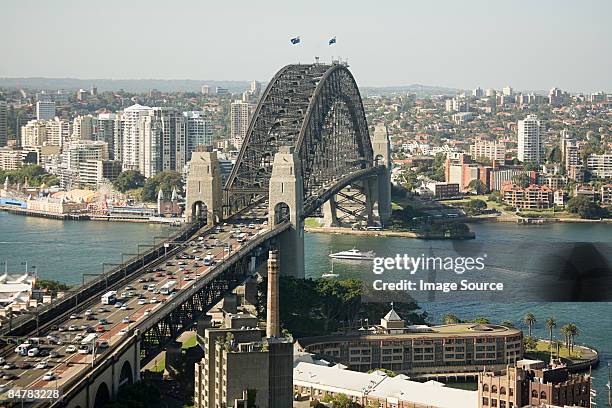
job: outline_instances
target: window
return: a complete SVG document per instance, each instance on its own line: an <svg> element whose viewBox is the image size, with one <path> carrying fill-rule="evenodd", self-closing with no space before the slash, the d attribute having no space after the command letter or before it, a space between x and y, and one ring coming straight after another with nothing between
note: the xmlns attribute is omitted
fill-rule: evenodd
<svg viewBox="0 0 612 408"><path fill-rule="evenodd" d="M483 392L488 392L489 390L489 386L486 384L484 384L483 387Z"/></svg>
<svg viewBox="0 0 612 408"><path fill-rule="evenodd" d="M488 398L487 397L483 397L482 400L482 405L484 406L488 406L489 402Z"/></svg>
<svg viewBox="0 0 612 408"><path fill-rule="evenodd" d="M546 393L545 391L541 391L540 395L540 399L546 399L547 397Z"/></svg>
<svg viewBox="0 0 612 408"><path fill-rule="evenodd" d="M514 395L513 388L509 388L509 396L513 396Z"/></svg>
<svg viewBox="0 0 612 408"><path fill-rule="evenodd" d="M532 398L538 398L538 394L537 390L533 390L531 394Z"/></svg>
<svg viewBox="0 0 612 408"><path fill-rule="evenodd" d="M492 399L491 402L491 407L497 407L497 401L496 399Z"/></svg>
<svg viewBox="0 0 612 408"><path fill-rule="evenodd" d="M506 401L500 400L499 408L506 408Z"/></svg>
<svg viewBox="0 0 612 408"><path fill-rule="evenodd" d="M502 386L500 389L500 395L506 395L506 391L505 387Z"/></svg>
<svg viewBox="0 0 612 408"><path fill-rule="evenodd" d="M497 386L493 385L491 388L491 392L493 393L497 393Z"/></svg>

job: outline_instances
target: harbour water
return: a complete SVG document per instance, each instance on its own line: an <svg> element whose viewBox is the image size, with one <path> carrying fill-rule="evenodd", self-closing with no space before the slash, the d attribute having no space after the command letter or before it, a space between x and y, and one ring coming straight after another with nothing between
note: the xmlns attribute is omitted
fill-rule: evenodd
<svg viewBox="0 0 612 408"><path fill-rule="evenodd" d="M379 256L394 256L399 253L424 254L460 254L477 251L495 255L494 268L517 279L524 279L524 268L531 274L538 273L536 261L544 250L564 250L565 246L576 241L591 242L604 246L612 244L612 226L596 224L550 224L538 226L522 226L504 223L481 223L470 226L476 233L476 239L470 242L469 249L460 243L451 241L433 241L388 237L364 237L348 235L305 234L306 277L317 277L331 269L329 253L348 249L373 250ZM79 283L83 272L101 272L102 262L117 262L121 260L121 253L137 253L139 243L150 244L155 236L164 236L173 231L172 227L145 224L63 221L32 218L0 212L0 262L8 259L10 271L21 271L24 267L21 263L27 260L30 265L36 265L41 278L58 280L68 283ZM453 302L429 301L419 302L421 308L427 312L431 323L439 323L445 314L452 313L465 320L483 316L497 323L508 320L525 329L522 319L526 312L535 313L537 320L534 331L537 336L548 337L544 322L549 315L557 319L558 328L570 321L577 324L581 332L575 341L598 348L602 359L600 366L593 371L595 388L598 392L597 402L603 407L606 402L607 361L612 361L612 303L527 302L520 299L498 299L500 301L471 301ZM343 277L361 277L372 273L371 264L360 262L334 262L334 272ZM561 337L557 329L556 337Z"/></svg>

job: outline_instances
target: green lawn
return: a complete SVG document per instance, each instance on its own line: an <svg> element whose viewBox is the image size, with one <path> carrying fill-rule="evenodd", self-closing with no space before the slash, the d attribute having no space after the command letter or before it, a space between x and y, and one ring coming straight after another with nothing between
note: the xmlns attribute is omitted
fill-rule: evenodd
<svg viewBox="0 0 612 408"><path fill-rule="evenodd" d="M182 345L182 349L187 349L193 347L197 345L197 340L196 333L193 333L190 337L183 341Z"/></svg>
<svg viewBox="0 0 612 408"><path fill-rule="evenodd" d="M318 220L314 218L306 218L305 221L305 226L307 227L314 228L318 228L322 226Z"/></svg>
<svg viewBox="0 0 612 408"><path fill-rule="evenodd" d="M154 364L150 370L153 372L163 372L165 369L165 352L162 357L155 360L154 359Z"/></svg>
<svg viewBox="0 0 612 408"><path fill-rule="evenodd" d="M570 354L564 343L562 343L559 352L561 359L570 360L574 362L577 362L590 359L592 356L589 350L583 348L578 346L574 346L574 351ZM537 344L536 350L529 351L525 354L528 354L530 358L535 358L547 362L550 358L550 344L546 341L539 340ZM557 358L557 351L556 346L553 346L553 355Z"/></svg>

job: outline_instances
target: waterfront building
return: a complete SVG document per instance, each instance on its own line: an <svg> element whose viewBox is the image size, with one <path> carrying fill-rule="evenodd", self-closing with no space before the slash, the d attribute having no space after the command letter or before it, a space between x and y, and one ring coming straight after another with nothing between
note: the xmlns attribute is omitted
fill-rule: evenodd
<svg viewBox="0 0 612 408"><path fill-rule="evenodd" d="M525 170L520 166L504 166L502 167L497 167L491 170L491 189L497 191L501 191L502 187L506 184L510 183L511 185L513 179L518 176L525 174L529 177L532 183L536 183L537 174L535 171L531 171Z"/></svg>
<svg viewBox="0 0 612 408"><path fill-rule="evenodd" d="M37 120L53 120L56 116L56 105L54 101L46 100L39 100L36 104L36 116Z"/></svg>
<svg viewBox="0 0 612 408"><path fill-rule="evenodd" d="M587 158L587 162L586 166L588 171L594 176L598 178L604 179L608 179L612 178L612 153L605 154L592 154Z"/></svg>
<svg viewBox="0 0 612 408"><path fill-rule="evenodd" d="M29 150L22 149L12 146L14 147L0 147L0 170L7 171L20 169L24 164L35 164L37 161L37 155Z"/></svg>
<svg viewBox="0 0 612 408"><path fill-rule="evenodd" d="M26 310L37 305L36 300L32 299L32 295L36 282L36 275L27 272L22 274L9 274L5 272L0 275L0 316L3 318L10 317L11 313L22 310Z"/></svg>
<svg viewBox="0 0 612 408"><path fill-rule="evenodd" d="M502 187L501 191L503 195L503 199L506 204L519 209L546 209L551 207L553 203L553 190L544 185L538 185L532 184L525 188L511 184L507 184Z"/></svg>
<svg viewBox="0 0 612 408"><path fill-rule="evenodd" d="M566 366L557 363L547 366L544 362L537 360L519 360L512 366L508 366L504 374L496 374L488 371L479 374L478 383L478 408L516 408L528 406L536 407L549 406L572 406L587 407L591 406L590 374L570 374Z"/></svg>
<svg viewBox="0 0 612 408"><path fill-rule="evenodd" d="M539 163L541 159L542 155L541 130L542 125L536 115L529 115L523 120L518 120L518 159L524 163Z"/></svg>
<svg viewBox="0 0 612 408"><path fill-rule="evenodd" d="M433 181L426 184L427 188L435 198L443 198L456 197L460 194L459 184L457 183L433 182Z"/></svg>
<svg viewBox="0 0 612 408"><path fill-rule="evenodd" d="M483 140L476 140L470 147L470 156L474 158L484 157L492 161L496 161L503 164L505 160L506 150L505 144L502 142Z"/></svg>
<svg viewBox="0 0 612 408"><path fill-rule="evenodd" d="M47 196L42 198L32 198L27 200L27 209L35 212L59 215L80 212L87 209L87 203L83 202L76 202L68 201L65 197L61 198Z"/></svg>
<svg viewBox="0 0 612 408"><path fill-rule="evenodd" d="M21 127L21 147L52 146L63 146L69 139L71 131L71 126L70 122L57 118L50 120L33 120Z"/></svg>
<svg viewBox="0 0 612 408"><path fill-rule="evenodd" d="M8 143L8 119L7 104L5 100L0 100L0 147L6 146Z"/></svg>
<svg viewBox="0 0 612 408"><path fill-rule="evenodd" d="M186 163L186 135L185 118L176 108L166 107L154 107L140 118L139 125L140 143L138 157L138 170L146 177L150 177L160 172L169 170L182 171Z"/></svg>
<svg viewBox="0 0 612 408"><path fill-rule="evenodd" d="M324 361L319 360L314 362L302 361L297 361L294 367L293 374L294 391L300 400L305 399L320 401L326 397L334 397L342 394L361 406L366 407L393 408L473 408L477 406L478 392L447 387L442 383L433 380L423 383L409 380L407 376L401 374L393 377L379 370L368 373L358 372L347 370L345 366L341 365L328 366Z"/></svg>
<svg viewBox="0 0 612 408"><path fill-rule="evenodd" d="M191 154L195 151L197 146L205 145L212 146L212 123L205 118L205 112L201 111L188 111L182 113L185 118L186 134L186 156L187 161L191 160Z"/></svg>
<svg viewBox="0 0 612 408"><path fill-rule="evenodd" d="M604 184L606 185L602 185L600 189L601 203L604 206L612 206L612 184Z"/></svg>
<svg viewBox="0 0 612 408"><path fill-rule="evenodd" d="M572 166L579 165L580 163L579 151L576 140L565 130L561 132L561 141L560 150L561 148L562 161L564 164L566 169L568 169Z"/></svg>
<svg viewBox="0 0 612 408"><path fill-rule="evenodd" d="M251 104L238 100L231 103L230 110L230 138L232 143L237 149L241 148L243 141L246 136L248 129L251 112Z"/></svg>
<svg viewBox="0 0 612 408"><path fill-rule="evenodd" d="M123 170L140 170L140 159L141 145L144 145L140 132L140 118L148 115L152 108L136 104L125 109L120 115L119 126L117 130L121 133L115 140L115 147L117 150L117 141L120 145L119 152L115 150L115 159L119 158L122 162L122 166Z"/></svg>
<svg viewBox="0 0 612 408"><path fill-rule="evenodd" d="M298 350L320 356L328 361L343 365L354 371L366 372L370 370L382 368L405 374L413 378L428 378L440 373L474 375L485 367L492 369L501 369L523 357L522 332L517 329L500 325L468 323L436 326L405 326L404 322L393 310L382 319L380 325L371 325L362 330L352 330L339 334L302 338L297 340Z"/></svg>

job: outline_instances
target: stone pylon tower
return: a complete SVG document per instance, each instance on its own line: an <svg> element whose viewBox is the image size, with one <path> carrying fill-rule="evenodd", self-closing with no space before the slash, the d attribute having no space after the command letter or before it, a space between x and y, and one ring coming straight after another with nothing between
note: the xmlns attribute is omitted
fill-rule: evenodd
<svg viewBox="0 0 612 408"><path fill-rule="evenodd" d="M391 153L391 149L387 127L383 124L378 124L375 128L374 134L372 138L373 156L376 165L384 165L387 170L379 175L376 185L377 195L377 202L376 209L380 218L380 222L385 225L391 217L391 172L392 168Z"/></svg>
<svg viewBox="0 0 612 408"><path fill-rule="evenodd" d="M269 184L269 225L273 226L288 220L290 227L279 237L279 245L281 274L293 276L300 278L304 278L304 240L303 207L303 184L299 159L292 146L282 146L274 158L272 173Z"/></svg>
<svg viewBox="0 0 612 408"><path fill-rule="evenodd" d="M222 218L222 200L221 177L220 167L216 151L202 150L193 151L189 167L186 186L186 194L185 217L187 221L194 221L198 219L206 218L208 225L213 225L219 223Z"/></svg>

